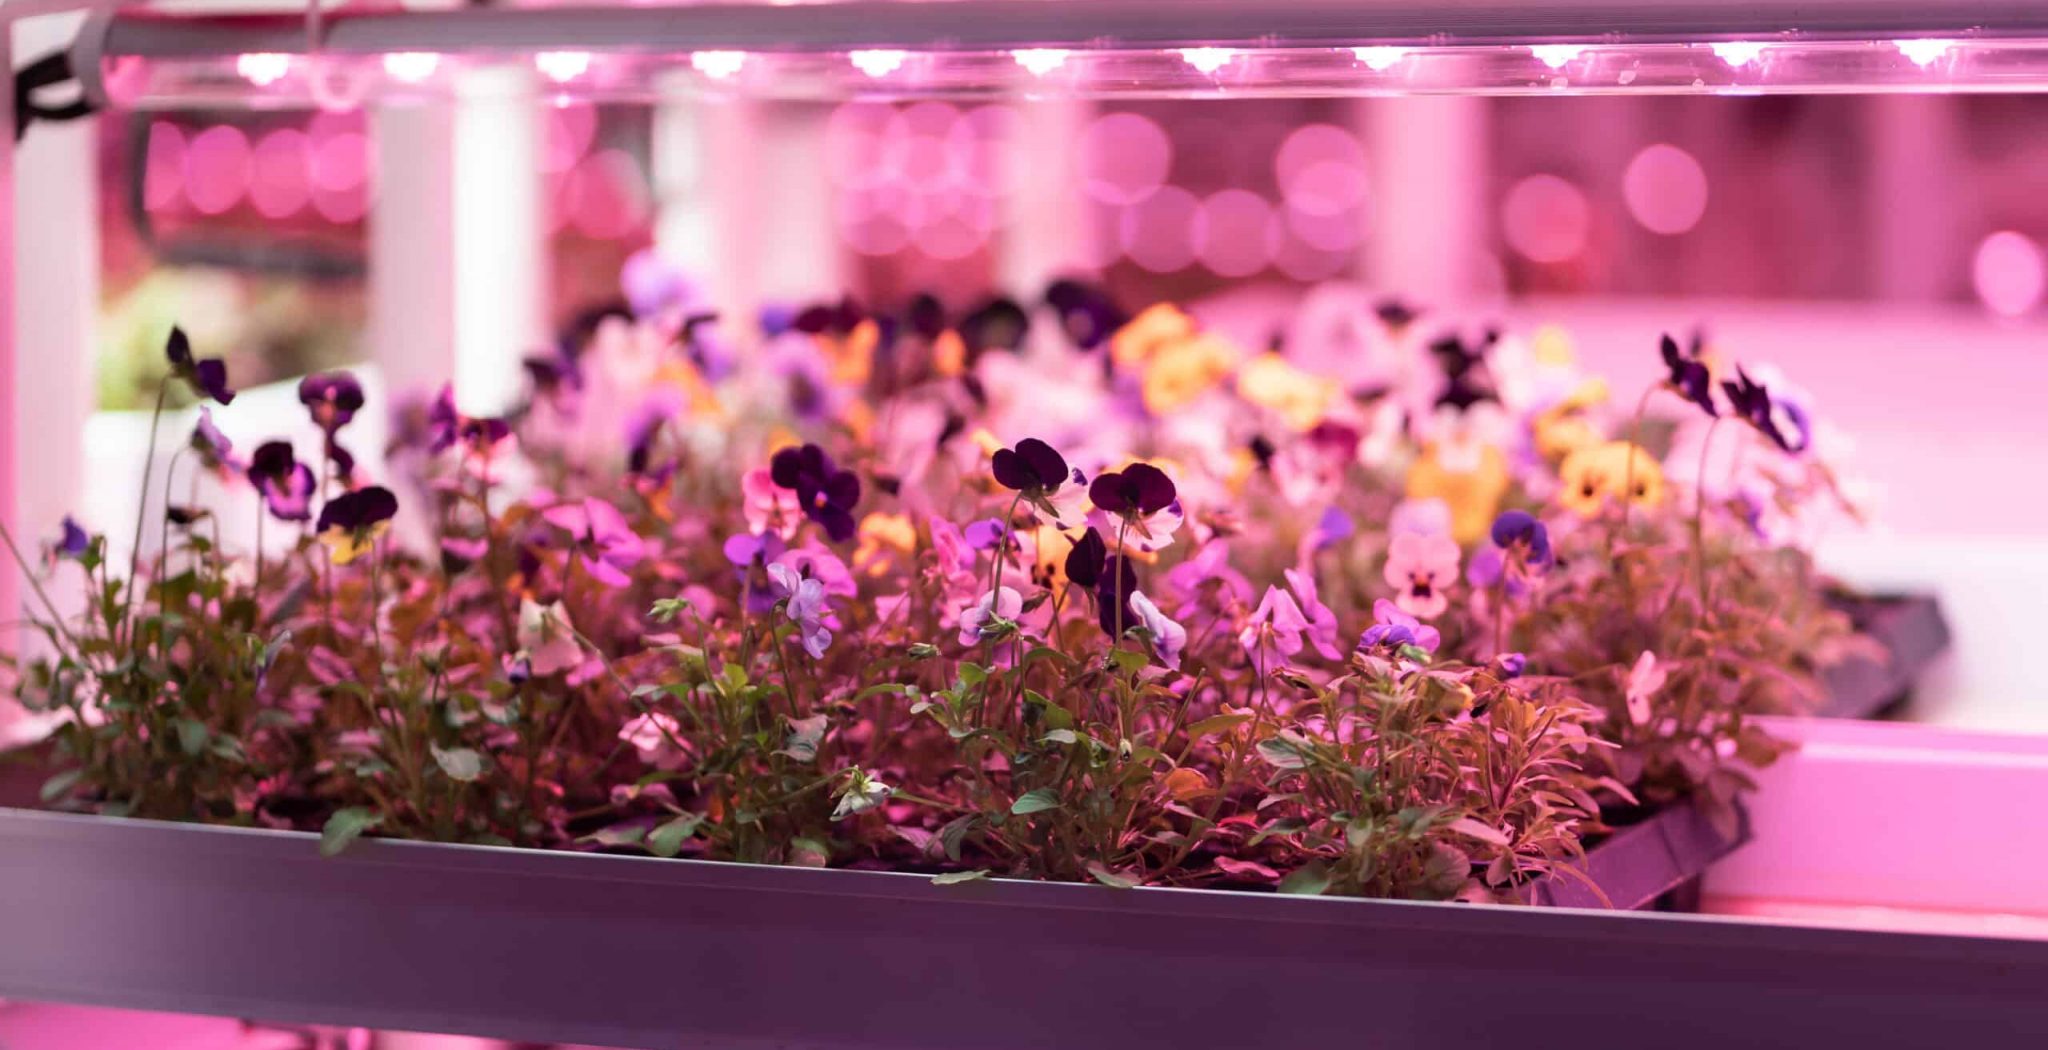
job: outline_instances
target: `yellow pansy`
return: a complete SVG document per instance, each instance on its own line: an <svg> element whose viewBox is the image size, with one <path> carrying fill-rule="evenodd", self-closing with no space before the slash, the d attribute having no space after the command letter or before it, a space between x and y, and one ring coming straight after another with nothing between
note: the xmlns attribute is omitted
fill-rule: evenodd
<svg viewBox="0 0 2048 1050"><path fill-rule="evenodd" d="M1307 431L1321 422L1331 401L1340 389L1336 383L1293 366L1278 354L1266 353L1245 364L1238 373L1237 386L1239 394L1249 401L1280 414L1288 426L1298 431Z"/></svg>
<svg viewBox="0 0 2048 1050"><path fill-rule="evenodd" d="M1659 505L1664 497L1664 481L1661 466L1647 451L1627 441L1610 441L1578 449L1566 457L1559 469L1560 484L1559 503L1584 517L1598 514L1611 499L1625 498L1637 506L1649 508Z"/></svg>
<svg viewBox="0 0 2048 1050"><path fill-rule="evenodd" d="M961 376L966 368L966 345L957 332L949 329L940 334L931 346L932 366L935 373L942 377L951 378Z"/></svg>
<svg viewBox="0 0 2048 1050"><path fill-rule="evenodd" d="M1231 373L1237 362L1238 354L1235 347L1217 335L1199 334L1163 347L1148 357L1142 381L1142 395L1147 408L1154 416L1165 416L1185 407L1207 393Z"/></svg>
<svg viewBox="0 0 2048 1050"><path fill-rule="evenodd" d="M1166 347L1192 338L1196 331L1193 319L1175 304L1162 302L1147 308L1111 336L1110 344L1112 360L1119 366L1127 367L1144 362Z"/></svg>
<svg viewBox="0 0 2048 1050"><path fill-rule="evenodd" d="M317 539L328 548L332 563L336 565L346 565L367 553L374 547L376 541L388 531L389 521L382 521L363 529L350 529L338 527L331 527L319 533Z"/></svg>
<svg viewBox="0 0 2048 1050"><path fill-rule="evenodd" d="M908 554L916 549L917 531L912 519L905 513L873 512L863 518L858 529L858 542L853 563L868 576L881 576L889 569L893 554L899 553Z"/></svg>
<svg viewBox="0 0 2048 1050"><path fill-rule="evenodd" d="M1589 409L1604 403L1610 394L1605 380L1595 377L1583 382L1562 400L1535 414L1531 422L1532 433L1537 450L1547 461L1556 462L1578 449L1599 443L1604 437L1588 414Z"/></svg>
<svg viewBox="0 0 2048 1050"><path fill-rule="evenodd" d="M1032 580L1040 587L1057 594L1064 591L1068 584L1065 569L1065 562L1075 543L1075 538L1052 526L1040 524L1026 534L1031 537L1033 548Z"/></svg>
<svg viewBox="0 0 2048 1050"><path fill-rule="evenodd" d="M1475 457L1459 456L1460 462L1470 457L1476 461L1469 469L1452 469L1446 466L1440 445L1432 441L1409 469L1405 489L1408 499L1439 499L1450 509L1452 536L1458 543L1468 545L1477 541L1487 533L1510 483L1506 460L1499 449L1491 445L1480 446Z"/></svg>
<svg viewBox="0 0 2048 1050"><path fill-rule="evenodd" d="M831 378L837 383L848 386L864 385L870 377L874 353L879 343L880 327L872 318L861 321L843 337L826 334L816 335L816 342L829 367Z"/></svg>

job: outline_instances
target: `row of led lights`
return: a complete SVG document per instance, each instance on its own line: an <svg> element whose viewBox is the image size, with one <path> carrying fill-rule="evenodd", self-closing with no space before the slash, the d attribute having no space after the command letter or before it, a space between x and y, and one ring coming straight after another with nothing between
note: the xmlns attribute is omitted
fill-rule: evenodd
<svg viewBox="0 0 2048 1050"><path fill-rule="evenodd" d="M558 84L567 84L585 75L593 65L593 54L579 51L545 51L534 54L533 65L540 74ZM249 53L238 56L236 70L256 86L266 86L289 75L296 57L281 53ZM396 52L382 56L385 73L402 82L420 83L434 75L443 56L430 52ZM707 50L688 53L690 66L715 81L734 77L745 67L750 55L744 51ZM847 53L852 66L871 78L881 79L901 69L912 53L901 49L860 49ZM1189 67L1206 75L1220 72L1244 52L1240 49L1210 46L1173 49ZM1062 68L1075 51L1056 48L1025 48L1010 52L1017 64L1036 77L1045 77ZM1944 39L1904 39L1891 42L1898 52L1920 67L1931 65L1954 49L1959 41ZM1377 73L1390 70L1421 49L1396 46L1362 46L1349 49L1360 64ZM1743 68L1759 61L1772 45L1749 41L1709 42L1712 52L1732 68ZM1552 70L1560 70L1592 48L1581 44L1540 44L1527 47L1534 57Z"/></svg>

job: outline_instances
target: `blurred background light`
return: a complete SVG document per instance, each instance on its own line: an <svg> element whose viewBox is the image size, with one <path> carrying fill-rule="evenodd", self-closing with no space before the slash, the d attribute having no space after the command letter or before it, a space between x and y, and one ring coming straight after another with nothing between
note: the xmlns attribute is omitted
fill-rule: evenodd
<svg viewBox="0 0 2048 1050"><path fill-rule="evenodd" d="M1560 263L1578 256L1586 246L1590 222L1590 209L1584 193L1565 179L1549 174L1527 176L1515 183L1504 199L1501 211L1502 234L1511 248L1528 259L1541 263Z"/></svg>
<svg viewBox="0 0 2048 1050"><path fill-rule="evenodd" d="M2048 289L2048 265L2041 246L2029 237L2010 229L1989 234L1976 248L1972 265L1974 289L1981 302L1992 312L2005 317L2017 317L2028 313L2040 306Z"/></svg>
<svg viewBox="0 0 2048 1050"><path fill-rule="evenodd" d="M1632 217L1645 228L1663 235L1683 234L1696 226L1704 213L1708 198L1708 180L1699 162L1689 153L1675 146L1659 143L1647 147L1636 154L1625 169L1623 185L1625 202Z"/></svg>

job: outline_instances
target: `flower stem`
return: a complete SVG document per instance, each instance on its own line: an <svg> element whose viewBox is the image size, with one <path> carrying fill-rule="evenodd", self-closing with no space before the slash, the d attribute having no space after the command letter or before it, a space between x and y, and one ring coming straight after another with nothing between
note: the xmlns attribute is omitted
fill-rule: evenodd
<svg viewBox="0 0 2048 1050"><path fill-rule="evenodd" d="M159 426L168 388L168 379L159 381L144 462L144 471L138 503L127 578L125 583L122 610L129 640L133 644L135 630L133 620L132 594L139 563L140 547L142 540Z"/></svg>

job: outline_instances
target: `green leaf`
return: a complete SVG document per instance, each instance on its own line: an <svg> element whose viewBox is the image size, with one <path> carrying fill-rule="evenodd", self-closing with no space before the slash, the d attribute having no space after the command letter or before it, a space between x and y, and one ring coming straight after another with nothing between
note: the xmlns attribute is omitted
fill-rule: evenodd
<svg viewBox="0 0 2048 1050"><path fill-rule="evenodd" d="M987 879L990 873L982 868L966 871L948 872L935 875L932 880L933 884L943 886Z"/></svg>
<svg viewBox="0 0 2048 1050"><path fill-rule="evenodd" d="M938 836L948 858L956 863L960 861L965 836L981 818L976 814L968 814L955 818L940 829Z"/></svg>
<svg viewBox="0 0 2048 1050"><path fill-rule="evenodd" d="M1256 749L1261 757L1276 768L1289 770L1305 768L1308 764L1308 759L1299 746L1285 738L1276 736L1259 742Z"/></svg>
<svg viewBox="0 0 2048 1050"><path fill-rule="evenodd" d="M1328 889L1332 881L1330 874L1321 861L1314 861L1288 874L1277 887L1279 893L1301 895L1321 895Z"/></svg>
<svg viewBox="0 0 2048 1050"><path fill-rule="evenodd" d="M1010 808L1012 815L1024 815L1059 808L1060 800L1056 792L1050 788L1039 788L1028 792L1016 799Z"/></svg>
<svg viewBox="0 0 2048 1050"><path fill-rule="evenodd" d="M366 831L380 825L384 819L382 815L365 807L348 807L337 811L329 818L323 827L320 846L321 855L327 857L338 855Z"/></svg>
<svg viewBox="0 0 2048 1050"><path fill-rule="evenodd" d="M979 685L987 679L988 671L977 664L969 662L962 662L958 667L958 678L962 686L970 688Z"/></svg>
<svg viewBox="0 0 2048 1050"><path fill-rule="evenodd" d="M1251 716L1242 714L1221 714L1199 720L1188 726L1186 732L1190 742L1198 740L1213 734L1225 731L1250 720Z"/></svg>
<svg viewBox="0 0 2048 1050"><path fill-rule="evenodd" d="M1043 735L1042 742L1070 745L1078 742L1078 737L1073 730L1065 728L1053 730Z"/></svg>
<svg viewBox="0 0 2048 1050"><path fill-rule="evenodd" d="M1446 825L1446 830L1462 834L1496 846L1505 847L1511 843L1506 835L1497 829L1475 818L1462 817Z"/></svg>
<svg viewBox="0 0 2048 1050"><path fill-rule="evenodd" d="M1110 658L1117 668L1127 674L1134 674L1144 669L1150 663L1150 657L1144 652L1136 650L1120 648L1112 651Z"/></svg>
<svg viewBox="0 0 2048 1050"><path fill-rule="evenodd" d="M1131 889L1139 886L1138 882L1125 876L1115 873L1099 862L1091 862L1086 865L1086 871L1100 884L1117 889Z"/></svg>
<svg viewBox="0 0 2048 1050"><path fill-rule="evenodd" d="M648 850L661 857L670 858L677 856L683 845L692 837L705 818L704 814L692 813L671 820L657 827L645 837Z"/></svg>
<svg viewBox="0 0 2048 1050"><path fill-rule="evenodd" d="M445 774L455 781L467 783L477 780L482 773L484 764L483 756L473 749L465 748L443 749L437 746L430 746L432 756Z"/></svg>
<svg viewBox="0 0 2048 1050"><path fill-rule="evenodd" d="M592 843L607 847L637 846L642 844L646 837L648 829L643 825L613 825L582 837L579 841Z"/></svg>
<svg viewBox="0 0 2048 1050"><path fill-rule="evenodd" d="M51 777L44 782L40 790L40 799L45 803L50 803L69 794L84 774L85 770L81 768L61 772Z"/></svg>
<svg viewBox="0 0 2048 1050"><path fill-rule="evenodd" d="M196 756L204 751L209 734L208 728L204 723L188 718L181 718L173 721L181 749L188 756Z"/></svg>

